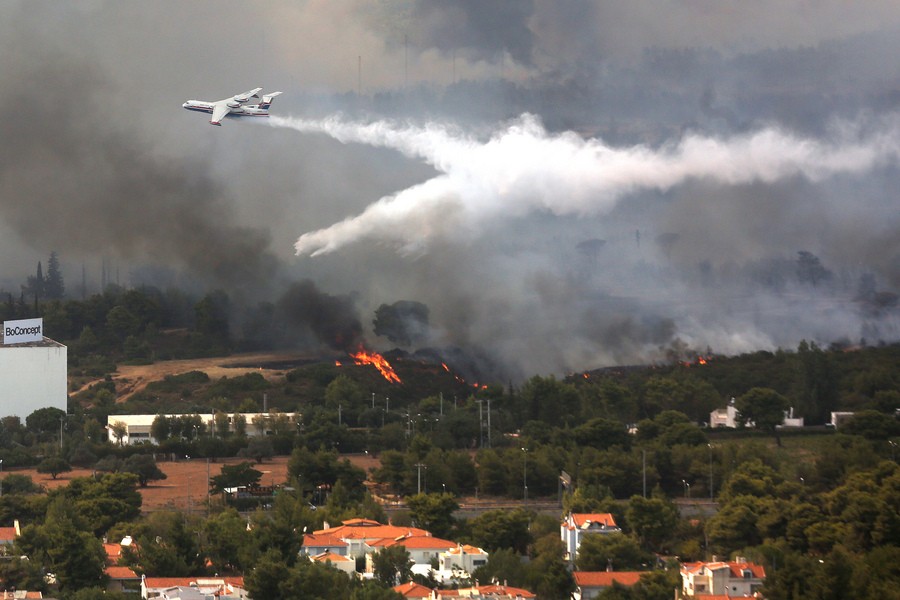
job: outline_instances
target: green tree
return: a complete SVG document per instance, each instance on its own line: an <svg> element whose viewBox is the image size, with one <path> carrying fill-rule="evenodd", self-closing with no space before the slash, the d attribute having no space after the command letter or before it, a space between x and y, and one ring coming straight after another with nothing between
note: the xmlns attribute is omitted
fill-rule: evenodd
<svg viewBox="0 0 900 600"><path fill-rule="evenodd" d="M247 521L235 510L230 508L207 519L203 526L206 539L207 554L215 570L220 573L231 572L242 572L253 565L255 557L253 551L253 533L247 529Z"/></svg>
<svg viewBox="0 0 900 600"><path fill-rule="evenodd" d="M223 465L220 474L210 478L211 491L215 493L221 493L227 488L232 488L258 485L263 473L253 468L253 463L249 462L244 462L234 465Z"/></svg>
<svg viewBox="0 0 900 600"><path fill-rule="evenodd" d="M420 493L407 498L406 503L413 521L418 527L428 530L435 536L446 539L451 535L455 522L453 514L460 507L452 495L444 493L439 494L435 493L430 494Z"/></svg>
<svg viewBox="0 0 900 600"><path fill-rule="evenodd" d="M375 579L389 586L392 586L409 581L412 574L411 569L412 563L409 553L406 548L400 545L393 545L395 546L386 547L372 555L373 567L373 572Z"/></svg>
<svg viewBox="0 0 900 600"><path fill-rule="evenodd" d="M60 300L64 297L65 289L63 278L57 253L52 250L48 262L48 267L44 287L45 298L49 300Z"/></svg>
<svg viewBox="0 0 900 600"><path fill-rule="evenodd" d="M46 458L37 465L36 469L38 473L49 474L55 480L59 474L71 471L72 468L66 460L57 456L53 456Z"/></svg>
<svg viewBox="0 0 900 600"><path fill-rule="evenodd" d="M63 410L53 407L47 407L45 408L37 409L26 417L26 426L28 430L37 433L46 434L51 433L58 433L60 430L61 419L65 419L66 414Z"/></svg>
<svg viewBox="0 0 900 600"><path fill-rule="evenodd" d="M280 552L275 549L268 549L256 562L252 569L244 575L248 593L251 598L279 598L283 597L279 588L280 584L287 579L289 568Z"/></svg>
<svg viewBox="0 0 900 600"><path fill-rule="evenodd" d="M679 520L677 509L674 504L666 499L657 497L647 498L633 495L626 510L626 521L629 527L637 537L643 547L660 553L664 548L665 543L671 539Z"/></svg>
<svg viewBox="0 0 900 600"><path fill-rule="evenodd" d="M777 444L781 445L780 436L777 435L777 426L783 422L785 414L789 407L789 400L771 388L753 388L738 398L734 406L739 412L739 420L742 425L752 422L758 428L775 435Z"/></svg>
<svg viewBox="0 0 900 600"><path fill-rule="evenodd" d="M61 591L68 592L95 586L105 586L106 578L104 571L106 555L100 540L91 532L80 530L69 516L70 509L63 499L58 498L51 503L46 519L42 525L34 525L26 527L17 541L22 550L30 559L38 562L47 571L55 574Z"/></svg>
<svg viewBox="0 0 900 600"><path fill-rule="evenodd" d="M533 549L532 561L528 564L526 573L527 587L536 594L539 598L549 600L568 600L575 587L575 582L563 558L564 545L557 534L551 533L536 540Z"/></svg>
<svg viewBox="0 0 900 600"><path fill-rule="evenodd" d="M652 555L642 550L639 543L632 537L623 533L610 533L606 534L598 533L583 536L576 558L576 563L578 570L587 571L601 571L606 570L611 566L613 570L621 571L646 569L652 562Z"/></svg>
<svg viewBox="0 0 900 600"><path fill-rule="evenodd" d="M529 529L530 519L528 513L521 509L511 510L502 509L487 511L477 516L469 522L470 537L473 544L490 552L492 558L495 551L501 549L511 549L519 554L525 554L532 539Z"/></svg>
<svg viewBox="0 0 900 600"><path fill-rule="evenodd" d="M152 456L144 454L135 454L128 457L124 462L121 468L121 472L131 473L137 476L140 487L146 487L150 481L165 480L167 476L158 466L156 462Z"/></svg>
<svg viewBox="0 0 900 600"><path fill-rule="evenodd" d="M508 585L517 587L526 585L526 566L523 560L523 556L510 548L500 548L490 552L488 562L474 571L473 575L474 579L482 582L495 581L506 581Z"/></svg>
<svg viewBox="0 0 900 600"><path fill-rule="evenodd" d="M266 437L254 437L248 441L247 447L243 449L239 452L239 456L253 459L258 464L262 463L265 459L273 457L275 453L271 440Z"/></svg>

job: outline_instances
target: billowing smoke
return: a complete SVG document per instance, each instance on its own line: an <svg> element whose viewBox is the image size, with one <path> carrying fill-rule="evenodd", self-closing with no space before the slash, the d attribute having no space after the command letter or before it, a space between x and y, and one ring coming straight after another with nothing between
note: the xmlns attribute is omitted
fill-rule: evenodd
<svg viewBox="0 0 900 600"><path fill-rule="evenodd" d="M215 0L135 2L100 0L75 3L11 0L0 4L0 92L6 112L0 123L0 253L3 257L2 291L15 290L41 259L58 250L72 295L86 263L88 292L96 290L98 262L105 257L122 266L122 284L155 283L174 270L199 288L253 291L263 307L245 321L260 331L259 346L282 333L304 345L344 349L359 332L382 352L396 342L372 331L377 308L406 300L427 306L428 321L409 346L489 370L497 380L666 358L691 350L729 353L794 346L802 339L874 343L900 339L900 223L896 142L900 92L900 51L900 9L894 0L871 0L864 10L843 1L772 0L741 4L662 0L651 5L600 0L465 1L249 0L246 10L224 10ZM219 129L179 107L188 98L215 100L257 86L281 91L271 129L231 120ZM279 299L284 280L306 280ZM808 276L810 264L820 264L827 276ZM321 328L299 312L322 316ZM317 134L298 136L286 124ZM324 121L338 110L349 116Z"/></svg>
<svg viewBox="0 0 900 600"><path fill-rule="evenodd" d="M843 262L840 277L811 277L803 271L820 258L802 247L810 242L820 252L819 232L833 239L828 213L834 200L821 184L837 189L848 182L896 170L900 121L892 114L875 120L833 124L825 138L808 138L773 127L727 137L691 134L665 144L618 147L571 133L549 133L528 115L481 138L444 124L418 126L381 121L363 123L334 118L319 120L271 118L272 126L328 135L340 141L390 148L431 165L438 175L374 202L357 215L301 236L296 243L297 254L324 257L360 244L399 251L396 265L379 253L385 286L425 302L436 316L430 343L475 349L498 358L500 368L492 375L519 377L531 372L565 372L603 364L670 359L694 352L736 353L794 344L803 338L829 342L894 339L900 332L900 321L892 310L874 317L858 306L857 280L862 273ZM765 249L805 211L819 211L821 229L794 233L792 242ZM886 262L866 261L882 285L896 274L896 250ZM741 247L758 226L756 248ZM877 200L864 209L876 215L884 202ZM888 231L895 231L896 218L887 218ZM723 229L723 243L715 240L715 228ZM405 260L419 267L401 267ZM639 215L655 204L651 214Z"/></svg>
<svg viewBox="0 0 900 600"><path fill-rule="evenodd" d="M434 166L442 174L372 204L360 214L329 227L302 235L296 243L297 254L318 255L370 237L400 244L405 251L421 251L433 236L449 237L452 231L477 236L487 222L544 211L558 216L608 213L623 196L647 189L665 192L689 180L704 180L732 186L756 182L770 183L799 175L814 182L841 173L858 174L896 161L900 147L900 119L888 117L874 133L861 134L858 128L842 128L831 141L806 140L772 129L722 140L693 134L657 149L642 146L616 149L597 139L584 139L572 133L548 134L535 118L527 115L483 141L437 125L418 127L381 122L367 124L331 119L316 121L275 117L270 124L308 132L321 131L339 140L392 148Z"/></svg>
<svg viewBox="0 0 900 600"><path fill-rule="evenodd" d="M233 289L251 289L272 278L276 270L276 261L269 249L269 232L242 225L235 220L227 189L215 177L208 159L197 156L174 157L157 154L138 128L111 124L108 106L115 105L115 88L91 62L58 49L44 37L35 39L19 29L6 33L0 49L6 57L0 70L0 103L11 111L0 123L0 137L6 141L0 149L0 220L16 237L37 250L35 261L58 249L65 261L75 257L100 256L134 265L162 264L176 272L188 273L190 281ZM135 104L133 116L138 121L143 113L143 107Z"/></svg>
<svg viewBox="0 0 900 600"><path fill-rule="evenodd" d="M355 351L362 337L362 327L351 298L333 295L320 291L312 281L305 280L291 284L278 301L276 308L279 316L288 326L288 330L300 337L291 345L313 347L320 344L335 350L348 351Z"/></svg>

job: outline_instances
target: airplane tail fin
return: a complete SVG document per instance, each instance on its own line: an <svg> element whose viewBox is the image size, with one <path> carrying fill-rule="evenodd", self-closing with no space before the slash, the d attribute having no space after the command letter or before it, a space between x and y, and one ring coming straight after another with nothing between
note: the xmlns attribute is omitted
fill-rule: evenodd
<svg viewBox="0 0 900 600"><path fill-rule="evenodd" d="M283 92L278 91L267 94L263 96L262 100L258 106L262 109L266 109L269 108L274 98Z"/></svg>

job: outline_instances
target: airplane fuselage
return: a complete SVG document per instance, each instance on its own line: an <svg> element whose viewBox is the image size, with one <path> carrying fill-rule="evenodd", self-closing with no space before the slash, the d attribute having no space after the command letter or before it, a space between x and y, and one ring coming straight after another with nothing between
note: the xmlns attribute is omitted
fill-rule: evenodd
<svg viewBox="0 0 900 600"><path fill-rule="evenodd" d="M257 105L244 106L240 105L236 107L229 107L230 111L224 117L241 117L245 116L260 117L266 117L270 116L268 108L261 108ZM184 109L211 114L213 113L214 103L195 100L189 100L182 105Z"/></svg>
<svg viewBox="0 0 900 600"><path fill-rule="evenodd" d="M188 100L181 106L188 110L207 113L213 115L209 122L214 125L221 125L221 120L225 117L268 117L271 104L273 99L282 93L280 92L271 92L262 96L262 100L257 104L250 105L246 104L252 98L260 98L259 93L263 88L256 88L223 100L214 102L195 100Z"/></svg>

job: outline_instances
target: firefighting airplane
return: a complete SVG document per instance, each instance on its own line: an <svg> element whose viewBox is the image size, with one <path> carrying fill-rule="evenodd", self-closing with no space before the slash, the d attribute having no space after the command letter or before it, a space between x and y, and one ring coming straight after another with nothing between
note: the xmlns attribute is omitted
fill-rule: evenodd
<svg viewBox="0 0 900 600"><path fill-rule="evenodd" d="M213 102L194 100L189 100L183 104L183 108L190 110L211 113L210 123L221 127L221 120L227 116L236 117L240 116L263 117L269 117L269 108L274 98L283 92L278 91L269 93L262 96L262 100L259 104L245 105L253 98L259 99L259 93L263 88L256 88L223 100Z"/></svg>

